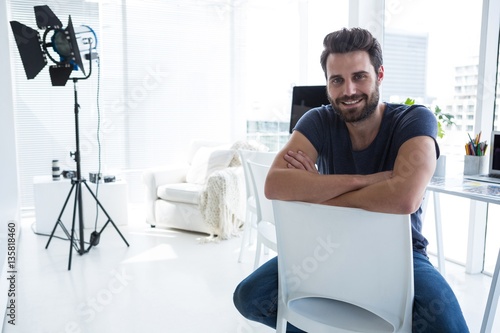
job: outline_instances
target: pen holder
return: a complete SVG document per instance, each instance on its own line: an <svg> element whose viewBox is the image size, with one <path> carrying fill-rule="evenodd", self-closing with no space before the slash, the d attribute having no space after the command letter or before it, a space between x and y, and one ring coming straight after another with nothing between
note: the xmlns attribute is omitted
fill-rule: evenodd
<svg viewBox="0 0 500 333"><path fill-rule="evenodd" d="M463 173L464 175L468 175L485 174L488 172L488 157L484 156L464 155L464 169Z"/></svg>
<svg viewBox="0 0 500 333"><path fill-rule="evenodd" d="M433 177L445 177L446 173L446 155L440 155L436 162L436 166L435 171L433 175Z"/></svg>

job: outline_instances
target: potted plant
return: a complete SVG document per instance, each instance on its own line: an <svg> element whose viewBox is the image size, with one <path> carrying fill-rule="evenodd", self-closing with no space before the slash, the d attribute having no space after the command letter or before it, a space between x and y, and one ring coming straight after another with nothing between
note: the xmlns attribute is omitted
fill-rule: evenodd
<svg viewBox="0 0 500 333"><path fill-rule="evenodd" d="M453 115L443 112L439 106L435 106L434 110L433 112L436 118L438 127L437 136L438 138L442 139L445 133L444 129L446 126L450 126L455 124ZM444 177L446 169L446 156L441 154L437 161L436 168L434 174L435 177ZM408 97L404 103L406 105L413 105L415 102L415 100Z"/></svg>

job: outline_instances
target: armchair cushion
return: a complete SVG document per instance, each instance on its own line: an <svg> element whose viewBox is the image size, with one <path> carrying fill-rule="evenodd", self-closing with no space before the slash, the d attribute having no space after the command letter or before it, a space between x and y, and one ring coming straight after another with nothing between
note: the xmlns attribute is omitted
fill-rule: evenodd
<svg viewBox="0 0 500 333"><path fill-rule="evenodd" d="M187 183L176 183L172 184L165 184L157 187L157 196L164 200L178 202L188 203L198 205L200 198L200 194L204 186L199 184Z"/></svg>
<svg viewBox="0 0 500 333"><path fill-rule="evenodd" d="M191 165L188 170L186 176L186 182L194 184L205 184L208 177L214 172L228 167L235 154L235 150L221 149L221 147L200 147L194 156Z"/></svg>

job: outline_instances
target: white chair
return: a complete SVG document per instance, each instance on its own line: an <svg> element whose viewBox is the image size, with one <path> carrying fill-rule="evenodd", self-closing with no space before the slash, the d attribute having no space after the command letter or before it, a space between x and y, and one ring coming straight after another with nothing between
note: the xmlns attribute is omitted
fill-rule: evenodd
<svg viewBox="0 0 500 333"><path fill-rule="evenodd" d="M246 208L245 223L243 228L243 232L238 262L242 262L243 257L246 247L252 243L251 233L253 228L257 229L257 214L255 198L253 186L247 162L250 161L265 165L271 165L276 155L276 152L268 152L245 150L238 150L244 173L246 192Z"/></svg>
<svg viewBox="0 0 500 333"><path fill-rule="evenodd" d="M276 232L274 222L274 217L272 201L266 198L264 194L264 185L270 166L255 163L252 161L247 161L252 181L256 201L257 229L257 240L254 267L256 270L259 266L262 246L277 252L276 239Z"/></svg>
<svg viewBox="0 0 500 333"><path fill-rule="evenodd" d="M286 332L287 321L306 332L411 332L413 296L413 262L410 221L409 215L403 215L369 212L365 210L297 202L273 201L276 227L278 256L279 287L277 332Z"/></svg>
<svg viewBox="0 0 500 333"><path fill-rule="evenodd" d="M193 140L186 149L187 159L171 165L159 165L146 169L142 175L145 186L145 202L146 222L153 227L158 226L211 234L215 234L213 224L207 223L199 203L208 190L206 185L209 179L224 170L233 174L235 179L244 178L240 168L229 168L230 164L236 153L229 143L222 144L218 142L203 140ZM232 216L225 221L221 220L221 224L232 225ZM232 211L236 211L241 207L231 207ZM242 217L244 212L239 212ZM243 194L240 200L244 200Z"/></svg>

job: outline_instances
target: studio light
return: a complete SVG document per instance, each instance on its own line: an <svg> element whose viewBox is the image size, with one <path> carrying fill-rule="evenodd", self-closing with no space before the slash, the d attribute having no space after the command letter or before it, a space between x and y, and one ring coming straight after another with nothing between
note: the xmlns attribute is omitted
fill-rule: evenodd
<svg viewBox="0 0 500 333"><path fill-rule="evenodd" d="M53 86L64 86L68 80L73 71L80 71L87 77L82 59L82 52L85 60L91 60L97 57L96 46L97 48L97 39L93 30L87 26L83 26L74 28L72 23L71 16L69 16L67 27L63 29L62 23L49 7L44 5L34 7L37 28L43 31L43 35L34 29L17 21L11 21L10 23L21 58L24 69L28 79L34 79L47 64L49 58L55 65L49 66L49 72Z"/></svg>
<svg viewBox="0 0 500 333"><path fill-rule="evenodd" d="M34 79L47 64L49 59L56 64L49 67L49 72L53 86L64 86L74 70L83 72L83 77L71 76L74 86L74 106L76 151L70 153L76 163L76 176L71 178L71 187L60 212L46 246L47 249L57 228L60 227L70 242L68 271L71 267L73 250L82 255L88 252L93 247L99 244L101 234L109 224L113 226L128 247L129 245L125 238L82 176L79 131L79 118L80 106L78 102L77 81L89 79L92 71L92 60L98 58L96 51L97 40L96 35L90 27L84 26L74 29L70 15L67 27L63 30L61 22L48 6L34 6L35 15L38 28L44 31L43 36L37 31L16 21L10 22L26 74L28 79ZM108 219L100 231L95 230L90 235L90 240L85 243L82 191L86 188L98 206ZM74 199L71 230L67 230L61 219L72 195ZM84 51L83 58L88 61L89 67L87 74L82 61L81 49ZM77 225L79 230L79 238L75 233ZM50 42L46 40L51 32Z"/></svg>

